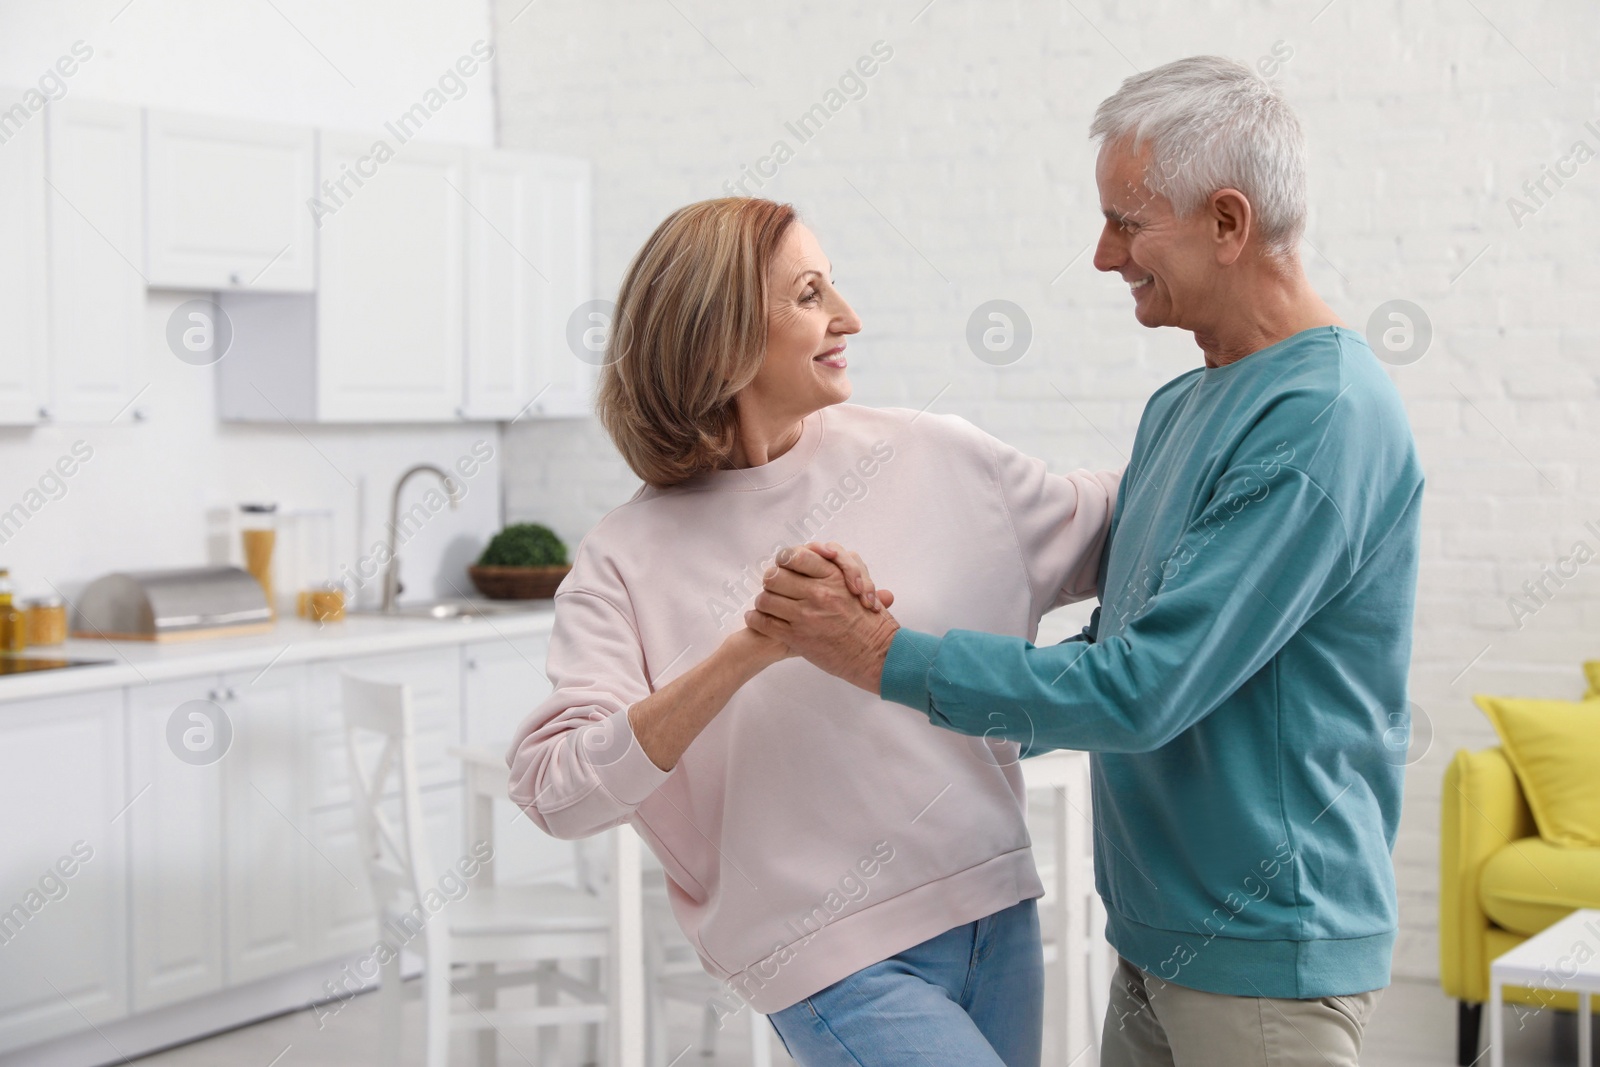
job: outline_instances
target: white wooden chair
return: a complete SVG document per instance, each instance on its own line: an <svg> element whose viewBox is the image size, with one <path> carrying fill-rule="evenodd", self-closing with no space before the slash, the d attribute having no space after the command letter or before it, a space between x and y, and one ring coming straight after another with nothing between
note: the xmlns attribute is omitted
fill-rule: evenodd
<svg viewBox="0 0 1600 1067"><path fill-rule="evenodd" d="M648 1064L652 1067L668 1067L677 1051L668 1049L666 1041L666 1005L674 1000L701 1008L703 1017L699 1055L713 1057L722 1022L713 1002L721 999L722 985L706 973L692 945L683 936L672 913L666 893L664 872L654 871L646 878L644 891L647 1012L649 1020L650 1043ZM749 1030L751 1067L772 1067L772 1042L776 1036L765 1016L747 1006L738 1013Z"/></svg>
<svg viewBox="0 0 1600 1067"><path fill-rule="evenodd" d="M1088 756L1082 752L1058 751L1021 761L1021 766L1030 801L1041 793L1049 793L1051 822L1049 860L1039 865L1047 893L1039 905L1047 973L1052 977L1060 1000L1045 1007L1056 1023L1059 1046L1054 1063L1076 1067L1095 1067L1098 1063L1101 1029L1107 1009L1113 967L1109 946L1103 936L1106 914L1094 885L1092 808Z"/></svg>
<svg viewBox="0 0 1600 1067"><path fill-rule="evenodd" d="M667 897L665 873L657 861L645 859L634 895L639 910L644 996L644 1063L651 1067L670 1067L681 1050L668 1049L666 1007L669 1002L689 1003L704 1012L699 1055L712 1057L721 1028L714 1003L722 989L717 981L706 974L693 947L681 933ZM469 809L467 822L472 840L494 839L493 803L506 800L506 769L503 757L493 747L454 749L468 768ZM616 900L614 857L605 855L621 841L620 832L572 842L576 883L600 899ZM740 1013L748 1027L752 1067L771 1067L773 1033L766 1017L749 1008ZM494 879L492 865L480 877Z"/></svg>
<svg viewBox="0 0 1600 1067"><path fill-rule="evenodd" d="M431 911L428 901L440 901L439 879L444 868L435 868L428 855L413 744L413 719L409 689L404 685L343 676L343 710L357 829L381 930L412 930L407 949L422 955L426 1026L425 1065L446 1067L451 1029L478 1030L478 1063L493 1062L496 1037L502 1028L597 1024L607 1020L612 1008L597 979L579 980L559 970L560 961L584 961L588 976L598 976L611 951L611 919L603 902L587 892L565 885L494 886L483 881L470 881L465 895ZM397 954L382 966L381 1007L382 1063L398 1065L401 1045L401 964ZM496 991L518 985L538 985L540 1006L515 1010L498 1009ZM471 993L474 1002L464 1011L451 1011L451 991ZM452 981L451 967L458 964L475 966L475 978ZM502 962L534 965L505 975L496 968ZM541 1055L550 1048L549 1033L540 1043ZM398 822L390 815L399 806Z"/></svg>

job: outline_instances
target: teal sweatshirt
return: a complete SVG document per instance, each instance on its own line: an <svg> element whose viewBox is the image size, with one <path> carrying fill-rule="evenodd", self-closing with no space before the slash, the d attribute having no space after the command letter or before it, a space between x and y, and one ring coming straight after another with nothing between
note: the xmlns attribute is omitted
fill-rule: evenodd
<svg viewBox="0 0 1600 1067"><path fill-rule="evenodd" d="M1219 994L1297 998L1353 994L1387 986L1398 915L1392 862L1409 732L1408 682L1423 477L1400 396L1360 334L1326 326L1302 332L1229 365L1188 372L1157 391L1146 407L1121 487L1098 582L1101 602L1083 635L1042 649L1018 638L956 629L943 636L900 630L883 667L881 697L924 712L933 724L971 735L1006 735L1030 752L1063 747L1092 752L1096 882L1108 911L1108 940L1125 959L1168 982Z"/></svg>

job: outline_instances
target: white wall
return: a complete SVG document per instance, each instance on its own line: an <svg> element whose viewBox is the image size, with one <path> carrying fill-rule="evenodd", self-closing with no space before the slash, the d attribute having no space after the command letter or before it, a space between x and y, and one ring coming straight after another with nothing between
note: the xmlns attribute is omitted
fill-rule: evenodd
<svg viewBox="0 0 1600 1067"><path fill-rule="evenodd" d="M74 441L85 440L95 453L56 499L0 547L0 558L26 594L68 590L110 569L184 565L206 559L206 509L270 499L287 508L334 508L337 551L342 563L357 563L380 536L394 479L408 464L427 460L447 467L484 439L499 452L498 430L494 425L321 428L222 426L214 417L212 369L190 366L171 356L164 339L167 317L188 294L152 292L144 331L149 385L136 402L149 416L141 423L124 414L114 425L0 429L0 509L16 503ZM94 51L65 85L70 96L381 134L382 124L412 105L474 41L490 39L489 12L483 0L420 0L352 5L277 0L276 4L219 4L196 0L33 0L0 4L0 85L28 89L78 40ZM402 554L410 595L450 595L452 582L465 586L463 566L500 521L499 462L470 481L463 508L434 518ZM479 74L420 131L421 138L493 145L493 67ZM419 478L406 497L417 501L428 484Z"/></svg>
<svg viewBox="0 0 1600 1067"><path fill-rule="evenodd" d="M1404 931L1396 962L1401 973L1435 974L1438 784L1453 749L1490 743L1492 731L1468 702L1475 674L1495 659L1565 662L1600 654L1600 562L1582 571L1516 632L1506 598L1581 540L1600 551L1600 470L1594 421L1600 338L1592 317L1600 162L1588 163L1518 228L1505 201L1581 138L1600 151L1600 86L1596 80L1600 9L1580 0L1535 4L1371 0L1066 2L911 0L865 5L828 0L770 10L698 0L618 0L605 4L497 0L502 145L575 153L595 161L599 285L612 292L636 246L672 207L715 195L784 138L797 153L758 194L796 202L819 234L866 326L851 348L857 400L959 413L1060 468L1120 464L1147 396L1200 359L1186 335L1138 327L1123 283L1093 270L1088 247L1100 225L1086 128L1094 107L1125 75L1189 53L1220 52L1248 61L1292 50L1276 74L1311 135L1313 219L1303 253L1315 284L1353 327L1392 297L1416 301L1433 321L1434 341L1422 361L1393 371L1410 411L1429 476L1413 690L1437 737L1411 775L1398 857ZM637 484L594 426L530 425L507 432L509 515L539 515L576 537ZM976 360L963 339L971 309L996 296L1022 304L1034 324L1035 346L1017 365L995 369ZM881 39L895 54L808 144L784 130Z"/></svg>

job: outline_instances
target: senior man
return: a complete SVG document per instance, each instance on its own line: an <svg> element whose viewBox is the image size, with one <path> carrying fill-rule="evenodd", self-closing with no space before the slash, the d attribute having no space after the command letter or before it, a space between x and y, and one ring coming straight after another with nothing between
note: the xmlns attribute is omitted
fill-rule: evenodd
<svg viewBox="0 0 1600 1067"><path fill-rule="evenodd" d="M1082 635L1052 647L974 631L913 633L852 597L828 547L787 552L748 617L751 627L782 639L821 668L958 732L1093 752L1096 884L1108 910L1108 938L1120 957L1104 1028L1103 1065L1357 1065L1363 1029L1388 978L1398 919L1391 853L1400 811L1404 755L1385 744L1408 719L1407 688L1423 479L1399 396L1361 335L1346 328L1307 282L1296 252L1306 218L1304 136L1291 109L1271 86L1232 60L1195 56L1130 78L1098 108L1090 133L1100 144L1096 173L1105 221L1094 264L1127 280L1140 324L1191 331L1205 362L1159 389L1145 406L1099 571L1100 604Z"/></svg>

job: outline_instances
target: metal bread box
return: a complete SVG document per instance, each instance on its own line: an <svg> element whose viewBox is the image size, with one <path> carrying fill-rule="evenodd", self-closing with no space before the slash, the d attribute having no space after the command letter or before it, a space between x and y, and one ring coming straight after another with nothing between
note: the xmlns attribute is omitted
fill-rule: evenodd
<svg viewBox="0 0 1600 1067"><path fill-rule="evenodd" d="M110 573L90 583L79 598L73 618L73 637L160 641L260 632L272 628L273 614L260 583L245 570L229 565L190 568Z"/></svg>

